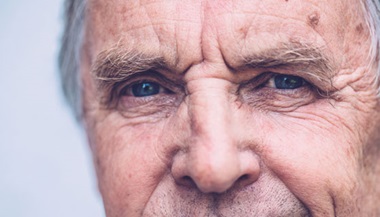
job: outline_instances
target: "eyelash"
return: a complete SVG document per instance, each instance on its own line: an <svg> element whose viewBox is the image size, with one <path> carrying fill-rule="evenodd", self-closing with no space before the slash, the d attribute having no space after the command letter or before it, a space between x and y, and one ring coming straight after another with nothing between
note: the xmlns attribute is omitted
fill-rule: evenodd
<svg viewBox="0 0 380 217"><path fill-rule="evenodd" d="M131 92L134 85L140 84L143 83L157 83L164 92L164 90L171 91L161 85L160 82L154 81L147 79L140 79L142 80L138 80L124 86L121 89L118 95L121 96L133 96L133 93Z"/></svg>
<svg viewBox="0 0 380 217"><path fill-rule="evenodd" d="M330 95L303 77L291 74L280 73L270 72L265 72L252 79L240 85L238 89L236 94L240 96L242 100L247 97L251 100L258 101L261 97L265 97L261 99L270 98L275 99L278 97L285 97L290 100L295 99L299 100L305 97L309 99L312 95L314 99L325 99L330 97ZM303 79L302 86L294 89L279 89L274 87L269 83L273 81L277 75L291 76L295 76L299 78Z"/></svg>
<svg viewBox="0 0 380 217"><path fill-rule="evenodd" d="M159 75L151 76L153 75L146 76L148 75L143 75L136 78L132 77L126 81L122 81L115 85L116 88L114 88L113 95L118 95L116 96L120 97L131 94L125 94L134 85L146 82L156 83L160 85L160 87L166 90L171 93L175 93L171 89L166 86L173 86L167 84L170 83L164 76ZM240 85L243 87L249 85L249 86L253 85L255 90L256 89L267 87L275 89L282 90L275 87L274 80L278 75L288 76L295 77L303 79L303 83L302 86L311 86L311 84L305 79L299 76L292 75L288 74L282 74L270 72L266 72ZM291 89L285 89L281 91L288 91Z"/></svg>
<svg viewBox="0 0 380 217"><path fill-rule="evenodd" d="M136 106L145 104L155 100L157 100L157 103L163 103L163 99L164 100L168 101L176 99L173 97L175 93L179 93L184 92L181 87L185 86L167 78L159 72L155 71L148 71L136 74L129 77L123 81L118 82L114 84L109 93L107 99L104 103L110 109L114 109L119 106L131 106L126 104L130 103ZM137 84L143 83L144 82L157 83L163 91L158 95L161 97L157 97L157 95L152 95L144 97L134 97L131 91L133 86Z"/></svg>

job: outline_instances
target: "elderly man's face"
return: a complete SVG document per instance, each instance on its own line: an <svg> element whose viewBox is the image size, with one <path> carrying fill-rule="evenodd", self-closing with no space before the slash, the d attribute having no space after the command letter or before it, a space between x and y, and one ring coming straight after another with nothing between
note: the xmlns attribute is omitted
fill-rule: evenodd
<svg viewBox="0 0 380 217"><path fill-rule="evenodd" d="M375 187L379 174L377 158L378 149L375 145L379 120L374 68L369 65L370 38L360 0L258 0L236 1L154 0L150 1L90 0L87 13L84 52L81 71L84 87L85 123L94 157L100 189L108 216L345 216L376 215L379 192Z"/></svg>

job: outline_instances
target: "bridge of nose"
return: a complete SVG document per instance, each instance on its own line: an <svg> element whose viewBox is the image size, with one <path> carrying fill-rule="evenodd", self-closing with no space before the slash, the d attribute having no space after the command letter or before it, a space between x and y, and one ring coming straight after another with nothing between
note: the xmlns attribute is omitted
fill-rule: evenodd
<svg viewBox="0 0 380 217"><path fill-rule="evenodd" d="M229 189L243 176L250 175L253 169L258 170L258 166L245 162L247 158L242 156L238 146L239 139L234 131L235 126L238 120L234 120L235 117L232 111L236 112L233 95L229 89L229 82L223 79L217 78L202 78L188 83L189 93L186 100L186 103L190 125L190 134L191 138L187 140L189 144L185 144L188 148L184 170L181 174L182 177L190 178L202 192L208 193L213 192L221 193Z"/></svg>

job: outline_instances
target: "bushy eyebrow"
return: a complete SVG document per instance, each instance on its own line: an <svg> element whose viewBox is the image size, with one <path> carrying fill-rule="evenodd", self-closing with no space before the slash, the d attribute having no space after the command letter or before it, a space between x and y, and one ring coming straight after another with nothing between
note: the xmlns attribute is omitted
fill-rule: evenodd
<svg viewBox="0 0 380 217"><path fill-rule="evenodd" d="M149 54L131 49L126 49L118 45L101 52L97 55L96 59L91 71L92 75L95 80L96 90L98 93L102 104L108 107L113 106L117 97L114 93L120 88L121 88L124 82L134 75L151 70L165 68L164 58L157 55Z"/></svg>
<svg viewBox="0 0 380 217"><path fill-rule="evenodd" d="M322 49L311 46L298 43L288 43L275 48L268 49L258 53L251 53L241 56L242 62L235 70L238 71L249 68L260 69L274 69L278 68L285 69L296 69L318 80L331 82L331 78L333 77L334 68L334 64L332 60L326 56Z"/></svg>
<svg viewBox="0 0 380 217"><path fill-rule="evenodd" d="M101 52L97 57L94 65L92 71L93 75L97 81L97 85L99 89L107 88L108 85L125 81L129 77L135 74L149 70L157 68L163 68L165 65L164 58L154 55L150 55L134 50L128 50L115 47L111 49Z"/></svg>

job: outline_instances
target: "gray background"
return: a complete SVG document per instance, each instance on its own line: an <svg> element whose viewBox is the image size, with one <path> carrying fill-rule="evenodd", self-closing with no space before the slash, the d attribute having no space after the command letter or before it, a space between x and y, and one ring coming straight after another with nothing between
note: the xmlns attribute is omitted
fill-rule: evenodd
<svg viewBox="0 0 380 217"><path fill-rule="evenodd" d="M59 41L62 29L63 0L0 0L0 170L0 217L100 217L104 215L100 197L97 191L90 155L83 132L73 119L63 99L59 84L57 69L57 57Z"/></svg>

